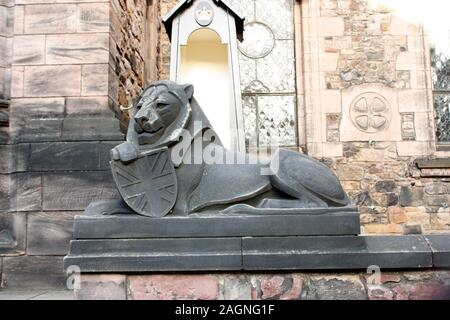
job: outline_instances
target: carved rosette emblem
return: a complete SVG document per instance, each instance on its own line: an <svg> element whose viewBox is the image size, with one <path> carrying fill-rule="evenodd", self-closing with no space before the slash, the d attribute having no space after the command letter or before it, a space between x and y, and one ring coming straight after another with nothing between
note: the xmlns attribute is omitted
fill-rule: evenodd
<svg viewBox="0 0 450 320"><path fill-rule="evenodd" d="M350 107L350 117L354 125L361 131L369 133L376 133L385 129L388 128L391 117L391 112L389 103L383 96L377 93L369 92L360 95L354 99Z"/></svg>

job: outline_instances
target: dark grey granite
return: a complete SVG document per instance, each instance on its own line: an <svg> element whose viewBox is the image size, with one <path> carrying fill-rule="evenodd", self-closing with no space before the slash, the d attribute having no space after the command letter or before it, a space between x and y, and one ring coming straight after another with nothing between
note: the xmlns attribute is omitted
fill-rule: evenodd
<svg viewBox="0 0 450 320"><path fill-rule="evenodd" d="M444 268L450 268L450 235L427 235L426 238L433 253L433 263L435 267Z"/></svg>
<svg viewBox="0 0 450 320"><path fill-rule="evenodd" d="M196 239L158 239L110 240L72 241L69 254L64 261L65 268L72 266L79 266L82 272L141 272L164 271L211 271L240 270L242 261L241 252L241 238L236 238L200 238Z"/></svg>
<svg viewBox="0 0 450 320"><path fill-rule="evenodd" d="M295 151L280 149L274 151L268 162L251 155L224 148L214 129L194 97L194 87L188 84L183 85L170 81L157 81L148 86L141 94L135 106L130 107L131 113L126 141L111 150L111 167L116 184L122 198L135 213L145 216L160 218L168 215L201 213L214 207L216 215L222 211L233 214L270 215L273 210L319 208L331 210L334 208L351 206L351 202L333 171L323 164L313 158ZM317 234L330 234L328 229ZM204 155L214 154L213 160ZM342 234L338 227L338 234Z"/></svg>
<svg viewBox="0 0 450 320"><path fill-rule="evenodd" d="M371 266L377 266L383 269L424 269L433 267L433 254L424 236L328 236L326 237L256 237L203 238L151 239L136 239L76 240L72 241L70 251L64 262L65 267L76 265L81 267L82 272L91 273L114 272L215 271L240 270L255 271L306 270L366 270Z"/></svg>
<svg viewBox="0 0 450 320"><path fill-rule="evenodd" d="M187 217L172 216L164 218L146 218L135 215L101 216L76 216L75 221L75 239L125 239L146 238L209 237L234 237L257 236L288 236L311 235L357 235L360 231L359 213L356 208L349 208L317 209L303 209L303 214L279 215L191 215Z"/></svg>
<svg viewBox="0 0 450 320"><path fill-rule="evenodd" d="M274 238L243 238L243 268L249 270L295 270L300 269L304 270L349 269L366 269L370 266L374 265L384 269L419 268L432 267L432 253L423 236L375 236L371 237L355 236L344 236L342 237L296 237Z"/></svg>

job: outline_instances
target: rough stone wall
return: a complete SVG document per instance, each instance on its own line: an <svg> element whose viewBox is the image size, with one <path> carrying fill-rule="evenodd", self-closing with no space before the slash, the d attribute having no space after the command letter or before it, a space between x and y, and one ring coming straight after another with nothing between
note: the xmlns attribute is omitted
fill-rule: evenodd
<svg viewBox="0 0 450 320"><path fill-rule="evenodd" d="M387 8L371 9L368 5L368 1L348 0L321 0L321 15L328 17L342 17L344 25L344 31L342 36L335 36L325 37L325 53L338 54L337 69L326 73L326 88L335 89L341 89L360 84L369 83L382 83L388 86L401 89L410 88L410 72L406 70L397 70L396 65L400 53L408 51L408 38L406 34L397 34L389 32L393 29L392 20L392 12Z"/></svg>
<svg viewBox="0 0 450 320"><path fill-rule="evenodd" d="M166 80L170 78L170 61L171 45L167 34L163 25L159 30L159 35L160 39L159 44L159 53L158 57L159 75L159 79ZM160 15L162 19L179 1L175 0L160 0Z"/></svg>
<svg viewBox="0 0 450 320"><path fill-rule="evenodd" d="M252 274L170 275L82 275L81 289L75 292L75 298L82 300L98 299L131 300L175 300L179 299L198 300L214 300L218 299L231 300L400 300L446 300L450 298L450 271L431 271L427 272L382 273L379 277L363 273L337 274L326 273L316 274L295 273L289 274Z"/></svg>
<svg viewBox="0 0 450 320"><path fill-rule="evenodd" d="M120 119L129 115L120 111L119 106L128 107L141 92L145 82L144 65L144 54L145 20L147 0L112 0L110 13L111 17L110 59L110 97L113 108ZM127 119L124 118L126 126Z"/></svg>
<svg viewBox="0 0 450 320"><path fill-rule="evenodd" d="M296 61L303 61L304 73L297 76L304 85L305 99L305 119L299 119L300 127L306 128L306 145L309 154L322 160L335 170L354 203L360 207L363 232L404 234L413 233L450 233L450 200L448 171L423 172L414 165L415 159L436 157L433 106L431 98L429 52L427 39L421 26L405 21L385 7L371 7L368 0L302 0L301 4L302 38L302 52Z"/></svg>
<svg viewBox="0 0 450 320"><path fill-rule="evenodd" d="M344 157L323 159L329 166L335 170L344 187L360 210L363 233L374 234L391 234L450 233L450 179L445 177L431 177L432 173L427 173L417 168L414 162L415 158L407 157L399 157L397 149L389 143L380 143L372 147L366 142L344 143Z"/></svg>

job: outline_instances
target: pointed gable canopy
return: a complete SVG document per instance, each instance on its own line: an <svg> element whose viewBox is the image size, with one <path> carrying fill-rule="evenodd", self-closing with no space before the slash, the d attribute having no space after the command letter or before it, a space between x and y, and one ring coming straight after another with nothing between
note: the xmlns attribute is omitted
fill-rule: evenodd
<svg viewBox="0 0 450 320"><path fill-rule="evenodd" d="M182 0L162 19L163 23L170 40L172 35L172 25L173 19L187 8L191 6L196 0ZM213 0L216 5L222 7L226 11L233 16L236 26L236 31L238 40L242 42L243 41L244 23L245 18L239 13L234 10L227 0Z"/></svg>

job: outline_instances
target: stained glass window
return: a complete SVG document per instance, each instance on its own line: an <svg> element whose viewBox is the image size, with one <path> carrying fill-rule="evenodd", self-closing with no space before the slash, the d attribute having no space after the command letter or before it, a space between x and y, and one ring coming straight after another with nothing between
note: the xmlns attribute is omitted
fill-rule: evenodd
<svg viewBox="0 0 450 320"><path fill-rule="evenodd" d="M268 147L273 140L283 147L297 147L296 92L295 58L294 45L294 0L230 0L231 5L244 15L246 19L244 42L239 44L239 62L243 103L243 111L246 140L246 146L248 150L255 150L261 147Z"/></svg>
<svg viewBox="0 0 450 320"><path fill-rule="evenodd" d="M444 50L440 50L436 47L431 49L433 94L434 100L435 112L436 135L438 143L443 144L450 144L450 54Z"/></svg>

